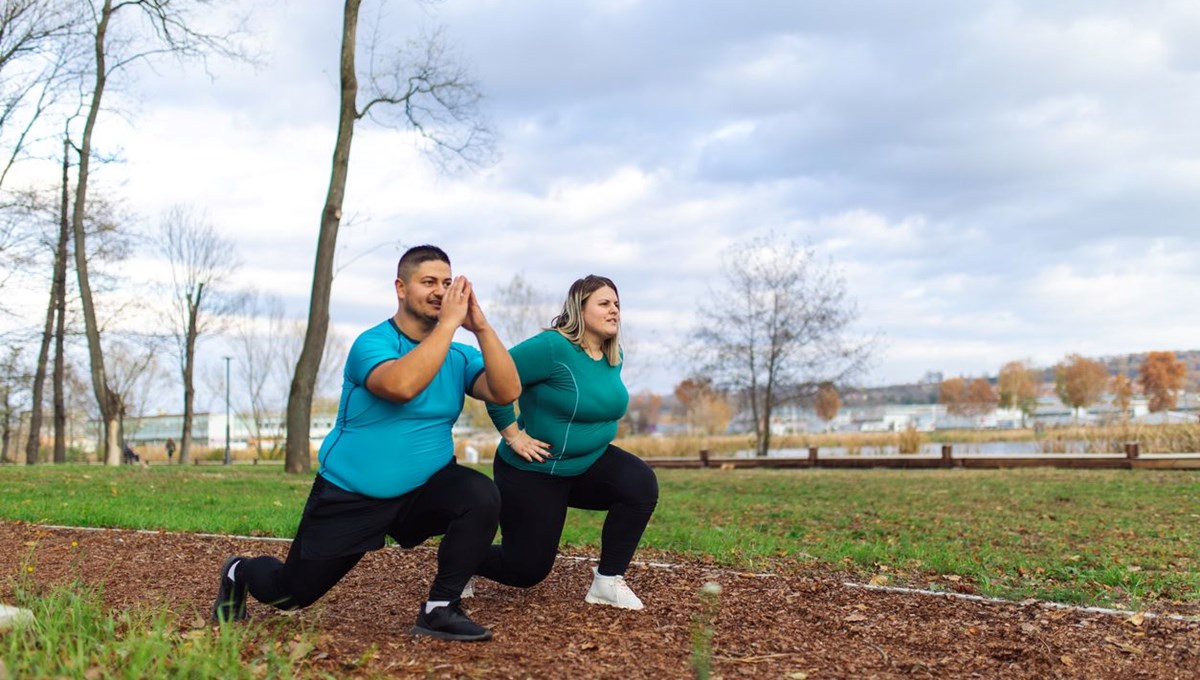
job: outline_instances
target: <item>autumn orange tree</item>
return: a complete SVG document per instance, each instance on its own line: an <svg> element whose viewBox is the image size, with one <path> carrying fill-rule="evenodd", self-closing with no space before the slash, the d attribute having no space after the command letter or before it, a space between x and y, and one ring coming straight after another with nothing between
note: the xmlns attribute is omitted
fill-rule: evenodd
<svg viewBox="0 0 1200 680"><path fill-rule="evenodd" d="M964 415L967 408L966 404L967 384L964 378L959 377L944 379L939 386L938 403L944 405L949 414L958 415Z"/></svg>
<svg viewBox="0 0 1200 680"><path fill-rule="evenodd" d="M1109 388L1112 395L1112 403L1120 413L1123 419L1128 417L1133 394L1133 385L1129 378L1123 374L1118 374L1111 379Z"/></svg>
<svg viewBox="0 0 1200 680"><path fill-rule="evenodd" d="M980 416L994 410L998 403L998 397L995 390L986 378L976 378L967 385L965 397L965 412L972 415Z"/></svg>
<svg viewBox="0 0 1200 680"><path fill-rule="evenodd" d="M1149 411L1154 412L1164 411L1174 408L1187 376L1187 369L1184 363L1177 358L1174 352L1164 351L1153 351L1148 353L1141 366L1138 380L1149 401Z"/></svg>
<svg viewBox="0 0 1200 680"><path fill-rule="evenodd" d="M840 409L841 403L840 397L836 386L831 382L823 382L818 389L814 401L814 408L817 416L828 424L836 417Z"/></svg>
<svg viewBox="0 0 1200 680"><path fill-rule="evenodd" d="M1015 408L1021 411L1023 418L1031 416L1036 411L1038 391L1040 380L1039 372L1031 367L1025 361L1009 361L1000 370L997 381L999 405L1004 408Z"/></svg>
<svg viewBox="0 0 1200 680"><path fill-rule="evenodd" d="M715 387L708 377L691 377L680 382L674 389L674 394L679 404L679 408L690 432L696 432L707 435L717 434L726 430L733 415L733 409L725 395Z"/></svg>
<svg viewBox="0 0 1200 680"><path fill-rule="evenodd" d="M657 427L662 405L662 397L648 391L644 391L631 395L624 422L631 434L641 434L654 431Z"/></svg>
<svg viewBox="0 0 1200 680"><path fill-rule="evenodd" d="M1055 382L1056 392L1063 403L1074 409L1084 408L1099 401L1108 383L1108 372L1103 364L1077 354L1070 354L1055 367Z"/></svg>

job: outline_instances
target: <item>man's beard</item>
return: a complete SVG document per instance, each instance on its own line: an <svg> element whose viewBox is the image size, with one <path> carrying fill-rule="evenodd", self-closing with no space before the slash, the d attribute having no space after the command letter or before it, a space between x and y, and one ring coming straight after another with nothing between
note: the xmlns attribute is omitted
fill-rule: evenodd
<svg viewBox="0 0 1200 680"><path fill-rule="evenodd" d="M411 316L425 321L431 325L438 321L440 313L440 309L434 307L427 301L425 307L418 307L406 301L406 306Z"/></svg>

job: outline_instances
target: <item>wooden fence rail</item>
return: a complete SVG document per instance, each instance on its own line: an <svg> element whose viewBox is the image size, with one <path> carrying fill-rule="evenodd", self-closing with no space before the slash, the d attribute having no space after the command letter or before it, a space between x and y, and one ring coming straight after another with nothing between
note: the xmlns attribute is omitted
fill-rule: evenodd
<svg viewBox="0 0 1200 680"><path fill-rule="evenodd" d="M950 444L942 445L940 455L921 454L820 456L818 447L809 447L805 457L713 457L707 449L700 450L698 458L649 458L645 461L653 467L694 469L707 468L731 469L754 468L868 468L933 469L944 468L999 469L1042 467L1093 469L1200 469L1200 453L1162 454L1142 454L1138 442L1125 443L1123 453L992 455L964 454L956 456Z"/></svg>

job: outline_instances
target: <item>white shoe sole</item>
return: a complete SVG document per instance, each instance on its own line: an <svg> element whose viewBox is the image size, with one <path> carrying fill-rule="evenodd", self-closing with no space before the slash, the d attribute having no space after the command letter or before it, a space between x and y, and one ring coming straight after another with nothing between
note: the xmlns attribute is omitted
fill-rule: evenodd
<svg viewBox="0 0 1200 680"><path fill-rule="evenodd" d="M585 598L585 602L592 604L596 604L637 611L644 609L644 605L632 606L624 605L594 596L589 593Z"/></svg>

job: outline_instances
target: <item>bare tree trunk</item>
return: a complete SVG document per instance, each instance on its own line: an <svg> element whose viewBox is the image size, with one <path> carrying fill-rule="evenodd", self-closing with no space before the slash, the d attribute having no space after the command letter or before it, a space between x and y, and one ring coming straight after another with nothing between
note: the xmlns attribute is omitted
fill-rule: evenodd
<svg viewBox="0 0 1200 680"><path fill-rule="evenodd" d="M0 397L0 424L0 461L7 461L9 456L9 452L12 436L11 422L12 418L10 398L10 389L6 386L2 386L0 390L2 397Z"/></svg>
<svg viewBox="0 0 1200 680"><path fill-rule="evenodd" d="M113 11L111 0L104 0L95 37L96 77L79 151L80 156L75 201L72 217L72 228L75 241L75 260L89 352L91 377L94 392L100 410L104 433L103 450L106 465L120 465L121 456L118 427L119 406L117 396L108 384L98 326L88 274L85 228L86 200L92 134L94 130L107 77L105 46L107 27Z"/></svg>
<svg viewBox="0 0 1200 680"><path fill-rule="evenodd" d="M768 385L766 390L762 412L763 414L763 426L761 435L759 439L758 446L757 455L763 457L767 456L769 451L771 439L771 419L773 408L773 391L768 377Z"/></svg>
<svg viewBox="0 0 1200 680"><path fill-rule="evenodd" d="M286 415L287 424L285 469L289 472L304 472L311 469L310 429L314 387L326 340L329 322L329 304L333 275L333 263L346 185L354 124L358 117L356 105L358 89L355 61L356 35L360 0L346 0L340 60L340 99L338 131L333 156L331 176L320 226L307 327L303 346L291 384Z"/></svg>
<svg viewBox="0 0 1200 680"><path fill-rule="evenodd" d="M53 373L54 407L53 421L54 433L53 462L59 465L66 462L66 438L65 423L66 419L64 378L65 370L65 318L66 296L66 273L70 232L70 196L68 155L70 148L69 136L64 135L64 162L61 195L60 226L55 258L57 264L54 275L55 335L55 357Z"/></svg>
<svg viewBox="0 0 1200 680"><path fill-rule="evenodd" d="M204 288L203 282L198 286L195 298L188 296L188 317L185 338L185 357L183 370L184 390L184 407L183 430L181 434L180 453L180 465L187 465L190 461L190 452L192 441L192 424L194 417L194 381L195 349L197 334L197 320Z"/></svg>
<svg viewBox="0 0 1200 680"><path fill-rule="evenodd" d="M30 428L28 440L26 444L26 463L30 465L36 464L40 445L43 411L43 393L47 367L49 350L60 299L64 296L66 259L66 245L69 203L69 157L70 147L69 138L63 137L62 194L59 235L56 246L51 291L42 341L35 370L30 417Z"/></svg>
<svg viewBox="0 0 1200 680"><path fill-rule="evenodd" d="M56 277L52 286L45 324L37 361L32 388L30 418L28 438L25 448L26 465L33 465L37 464L41 432L43 391L45 380L49 349L52 334L56 308L55 289L57 281ZM55 265L56 274L59 264L56 260Z"/></svg>

